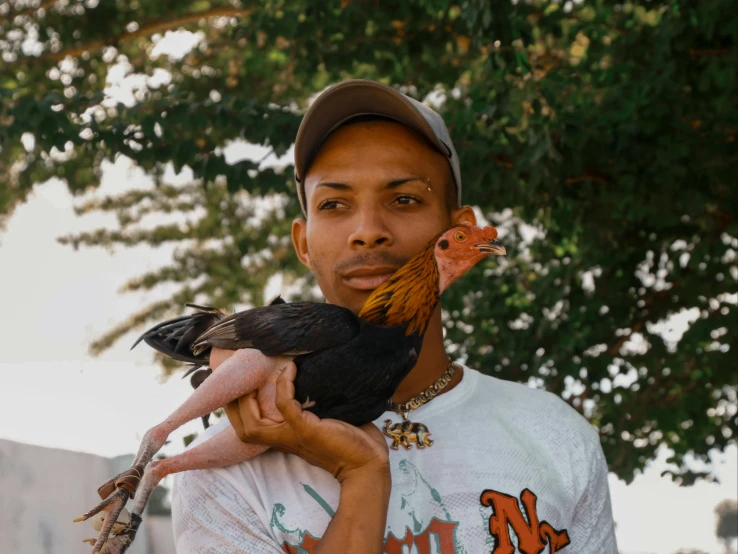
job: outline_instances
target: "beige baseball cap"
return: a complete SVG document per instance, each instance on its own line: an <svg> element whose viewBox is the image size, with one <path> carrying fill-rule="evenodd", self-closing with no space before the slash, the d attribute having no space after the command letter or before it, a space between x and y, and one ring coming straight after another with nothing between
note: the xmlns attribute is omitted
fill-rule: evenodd
<svg viewBox="0 0 738 554"><path fill-rule="evenodd" d="M324 91L312 104L303 118L296 137L294 153L295 159L295 176L300 204L305 214L306 208L303 178L310 164L324 140L335 130L349 120L359 116L368 115L383 116L397 121L415 130L428 139L435 149L446 157L452 170L457 192L457 201L461 206L461 178L459 161L448 130L441 116L429 107L399 92L393 88L371 80L354 79L341 82Z"/></svg>

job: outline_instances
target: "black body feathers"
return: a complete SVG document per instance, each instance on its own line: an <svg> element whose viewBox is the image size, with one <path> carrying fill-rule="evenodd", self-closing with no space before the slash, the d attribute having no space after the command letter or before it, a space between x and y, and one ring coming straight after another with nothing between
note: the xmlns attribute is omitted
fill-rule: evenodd
<svg viewBox="0 0 738 554"><path fill-rule="evenodd" d="M266 355L293 355L297 370L295 398L301 403L308 403L307 409L322 418L334 418L356 425L361 425L375 420L385 411L396 389L415 364L422 345L422 336L417 333L406 334L407 325L388 327L373 324L359 318L350 310L336 305L307 302L285 303L279 298L272 304L226 316L223 311L199 307L197 313L159 324L142 335L142 339L153 348L176 359L202 365L206 364L212 346L234 350L245 348L258 349Z"/></svg>

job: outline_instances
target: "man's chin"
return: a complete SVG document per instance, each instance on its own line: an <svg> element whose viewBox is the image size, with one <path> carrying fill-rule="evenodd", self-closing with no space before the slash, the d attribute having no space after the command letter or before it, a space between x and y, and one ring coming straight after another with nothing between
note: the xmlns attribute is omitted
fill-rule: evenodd
<svg viewBox="0 0 738 554"><path fill-rule="evenodd" d="M336 302L331 302L350 310L355 314L359 313L374 290L368 290L366 291L351 291L350 294L346 294L336 300Z"/></svg>
<svg viewBox="0 0 738 554"><path fill-rule="evenodd" d="M352 306L348 309L351 309L354 313L358 314L364 306L373 291L367 291L361 294L361 298L352 303Z"/></svg>

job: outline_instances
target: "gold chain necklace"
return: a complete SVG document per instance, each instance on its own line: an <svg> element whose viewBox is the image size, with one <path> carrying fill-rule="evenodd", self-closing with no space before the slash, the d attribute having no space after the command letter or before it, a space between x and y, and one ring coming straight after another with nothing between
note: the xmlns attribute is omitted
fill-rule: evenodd
<svg viewBox="0 0 738 554"><path fill-rule="evenodd" d="M404 422L392 424L390 419L385 420L385 425L383 429L384 434L394 440L390 447L396 450L400 444L406 449L410 449L413 442L420 449L431 446L434 442L430 437L430 432L425 424L412 422L407 418L410 412L427 403L447 387L456 371L456 367L449 357L449 363L445 371L436 381L423 391L403 404L391 403L389 408L402 416Z"/></svg>

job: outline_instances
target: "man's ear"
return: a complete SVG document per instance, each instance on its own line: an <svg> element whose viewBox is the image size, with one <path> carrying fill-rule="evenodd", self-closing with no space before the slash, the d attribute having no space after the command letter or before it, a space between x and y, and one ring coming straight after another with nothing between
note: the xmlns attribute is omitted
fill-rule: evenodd
<svg viewBox="0 0 738 554"><path fill-rule="evenodd" d="M465 222L475 226L477 226L477 222L476 215L472 207L466 205L452 211L451 218L453 225L457 225Z"/></svg>
<svg viewBox="0 0 738 554"><path fill-rule="evenodd" d="M298 217L292 221L291 235L294 248L298 258L303 265L312 271L312 267L306 239L307 222L304 218Z"/></svg>

